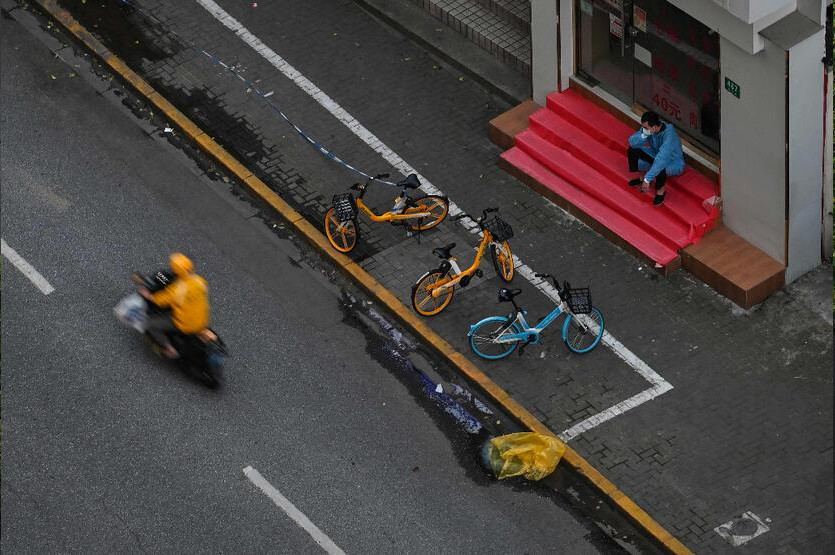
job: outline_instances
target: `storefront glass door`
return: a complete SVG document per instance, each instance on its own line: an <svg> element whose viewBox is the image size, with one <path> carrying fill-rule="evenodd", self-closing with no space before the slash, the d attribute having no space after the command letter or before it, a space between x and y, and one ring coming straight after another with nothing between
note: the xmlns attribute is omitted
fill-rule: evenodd
<svg viewBox="0 0 835 555"><path fill-rule="evenodd" d="M710 150L719 152L719 38L717 34L664 0L577 0L578 76L608 91L630 105L638 105L655 111L671 122L683 133Z"/></svg>

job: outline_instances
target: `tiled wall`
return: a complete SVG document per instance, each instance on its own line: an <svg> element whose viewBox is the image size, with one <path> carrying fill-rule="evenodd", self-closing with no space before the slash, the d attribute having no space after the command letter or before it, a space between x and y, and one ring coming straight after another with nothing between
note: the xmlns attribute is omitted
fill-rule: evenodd
<svg viewBox="0 0 835 555"><path fill-rule="evenodd" d="M410 0L426 11L521 73L529 76L531 72L530 7L530 0Z"/></svg>

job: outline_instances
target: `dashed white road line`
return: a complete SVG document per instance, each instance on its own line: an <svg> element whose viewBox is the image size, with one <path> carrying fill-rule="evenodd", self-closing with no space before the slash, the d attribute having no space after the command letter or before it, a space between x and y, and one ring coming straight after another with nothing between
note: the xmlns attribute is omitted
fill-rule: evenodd
<svg viewBox="0 0 835 555"><path fill-rule="evenodd" d="M274 487L255 469L248 465L243 471L246 477L267 496L294 521L307 532L318 545L329 554L336 554L345 555L343 550L340 548L305 515L300 511L285 497Z"/></svg>
<svg viewBox="0 0 835 555"><path fill-rule="evenodd" d="M422 184L421 188L428 194L444 195L444 193L388 147L377 137L330 97L212 0L195 0L217 20L232 31L255 51L335 117L355 135L390 164L406 175L413 173L417 174ZM604 332L602 343L651 384L650 388L603 411L575 425L559 434L566 442L581 433L644 403L672 389L672 385L608 332ZM514 255L516 271L555 303L559 302L558 294L550 283L535 277L535 272ZM464 218L459 222L472 233L480 234L479 226ZM461 213L461 209L450 200L449 211L451 217Z"/></svg>
<svg viewBox="0 0 835 555"><path fill-rule="evenodd" d="M25 276L45 295L47 295L54 291L54 287L32 266L13 249L8 245L4 239L0 239L2 254L6 258Z"/></svg>

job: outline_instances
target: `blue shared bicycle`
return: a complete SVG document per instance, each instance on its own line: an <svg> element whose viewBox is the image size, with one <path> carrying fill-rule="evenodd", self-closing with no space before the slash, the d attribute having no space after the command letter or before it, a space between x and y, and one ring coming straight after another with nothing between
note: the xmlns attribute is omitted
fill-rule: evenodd
<svg viewBox="0 0 835 555"><path fill-rule="evenodd" d="M581 354L591 351L599 344L604 332L604 319L600 310L592 306L589 288L572 289L567 281L562 288L551 274L534 274L543 279L551 278L558 292L560 301L553 311L532 328L525 319L527 311L517 305L514 298L521 293L521 289L510 289L502 288L499 293L499 302L512 302L516 314L488 317L472 325L468 333L470 345L474 353L485 359L496 360L505 358L518 348L520 356L527 345L541 343L541 333L562 314L567 314L562 329L562 339L571 351Z"/></svg>

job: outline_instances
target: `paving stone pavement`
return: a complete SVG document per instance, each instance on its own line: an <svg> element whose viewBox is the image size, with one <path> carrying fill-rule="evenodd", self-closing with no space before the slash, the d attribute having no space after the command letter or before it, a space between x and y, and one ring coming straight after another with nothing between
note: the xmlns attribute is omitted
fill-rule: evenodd
<svg viewBox="0 0 835 555"><path fill-rule="evenodd" d="M607 330L675 387L671 391L580 435L570 444L672 533L696 552L805 553L833 550L832 427L832 321L809 308L809 282L831 283L830 268L822 267L750 311L742 311L682 271L663 278L497 168L500 150L487 139L486 122L510 107L362 11L351 1L289 0L279 3L220 0L219 4L471 214L494 205L514 228L513 252L533 268L591 288L595 304L605 312ZM343 191L358 177L318 154L240 81L171 35L172 31L219 56L267 92L295 122L343 158L369 172L391 171L386 162L326 111L196 3L141 0L136 4L162 21L157 25L115 0L65 0L61 3L131 66L318 227L334 193ZM470 322L508 310L497 302L498 279L487 260L483 263L484 277L459 290L447 311L426 321L556 433L648 388L650 384L603 345L585 356L572 355L561 342L557 325L546 331L544 344L498 363L472 358L464 336ZM419 238L405 236L401 227L361 222L362 243L352 256L408 305L411 282L438 263L430 249L453 241L462 261L470 261L477 238L451 221ZM713 530L748 510L767 520L770 531L735 549ZM535 318L550 311L550 301L519 276L513 283L524 290L520 300ZM371 206L388 207L396 192L379 184L365 196ZM819 290L828 302L828 286Z"/></svg>

